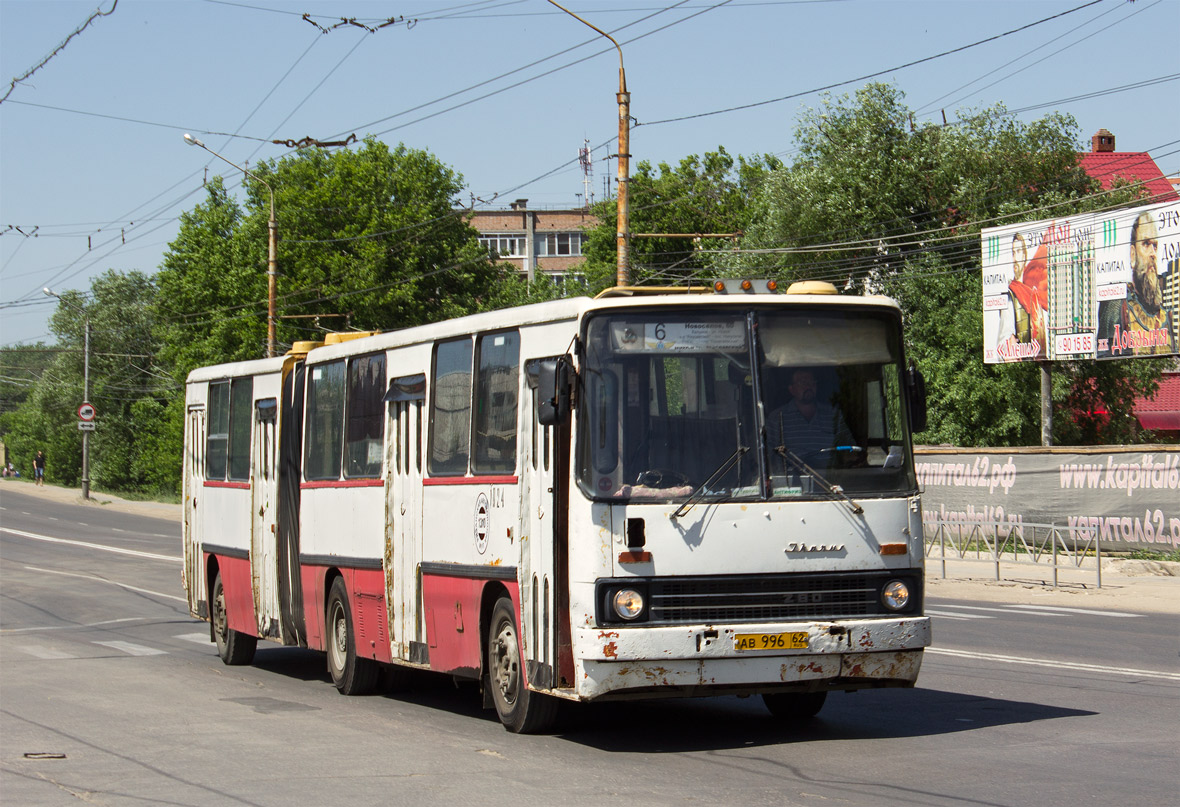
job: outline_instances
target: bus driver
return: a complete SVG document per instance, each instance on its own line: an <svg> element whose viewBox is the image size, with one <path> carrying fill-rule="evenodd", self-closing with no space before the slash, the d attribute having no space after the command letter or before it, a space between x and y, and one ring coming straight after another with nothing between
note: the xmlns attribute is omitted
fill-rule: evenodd
<svg viewBox="0 0 1180 807"><path fill-rule="evenodd" d="M846 445L852 442L851 434L840 411L828 402L817 398L818 386L814 372L806 367L793 370L788 388L791 398L771 413L767 423L767 442L773 454L781 447L788 449L805 462L812 463L824 451L838 445Z"/></svg>

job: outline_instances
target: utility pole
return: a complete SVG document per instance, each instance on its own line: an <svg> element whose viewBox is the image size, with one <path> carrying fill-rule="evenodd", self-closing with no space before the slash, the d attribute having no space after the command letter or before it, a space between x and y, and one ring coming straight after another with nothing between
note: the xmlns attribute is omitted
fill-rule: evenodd
<svg viewBox="0 0 1180 807"><path fill-rule="evenodd" d="M84 351L83 406L89 406L89 375L91 326L88 312L84 309L70 303L46 286L42 292L48 296L57 298L60 302L82 313L84 320ZM88 500L90 496L89 429L82 429L82 469L81 474L82 498Z"/></svg>
<svg viewBox="0 0 1180 807"><path fill-rule="evenodd" d="M608 34L552 0L547 0L553 5L589 27L612 42L618 51L620 63L619 72L619 88L617 98L619 119L618 150L617 237L617 286L630 286L629 232L629 131L630 115L629 111L630 95L627 89L621 48L615 39Z"/></svg>

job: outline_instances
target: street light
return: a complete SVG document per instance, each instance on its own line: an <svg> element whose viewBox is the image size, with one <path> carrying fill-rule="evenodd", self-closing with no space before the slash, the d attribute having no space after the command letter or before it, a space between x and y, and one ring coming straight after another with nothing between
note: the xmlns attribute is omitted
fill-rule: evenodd
<svg viewBox="0 0 1180 807"><path fill-rule="evenodd" d="M270 212L268 224L268 304L267 327L267 357L276 356L276 309L277 253L277 223L275 213L275 194L271 185L247 169L237 165L211 149L200 140L187 133L183 139L190 145L198 146L262 184L266 187L270 195Z"/></svg>
<svg viewBox="0 0 1180 807"><path fill-rule="evenodd" d="M629 226L629 138L629 124L630 120L629 105L630 95L627 89L621 48L615 39L608 34L552 0L547 0L553 5L589 27L612 42L618 51L620 60L619 77L619 89L617 96L619 114L618 149L617 246L617 285L622 286L630 285L629 248L630 231Z"/></svg>
<svg viewBox="0 0 1180 807"><path fill-rule="evenodd" d="M84 317L84 382L83 405L89 405L89 370L90 348L90 320L87 311L67 301L46 286L42 291L45 295L57 298L60 302L81 312ZM83 430L82 475L81 479L83 499L90 499L89 453L89 430Z"/></svg>

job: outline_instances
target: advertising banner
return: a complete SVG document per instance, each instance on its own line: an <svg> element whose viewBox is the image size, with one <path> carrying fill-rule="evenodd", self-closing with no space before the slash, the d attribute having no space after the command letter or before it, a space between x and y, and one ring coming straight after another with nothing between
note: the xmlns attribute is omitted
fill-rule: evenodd
<svg viewBox="0 0 1180 807"><path fill-rule="evenodd" d="M1180 449L1156 447L1057 450L1044 448L974 449L915 448L917 478L922 489L923 518L929 534L937 523L965 525L1003 523L1019 526L1025 523L1051 524L1070 529L1077 540L1098 539L1105 550L1125 551L1137 548L1167 550L1180 548Z"/></svg>
<svg viewBox="0 0 1180 807"><path fill-rule="evenodd" d="M981 234L985 363L1176 355L1180 350L1180 202L1161 204L983 229Z"/></svg>

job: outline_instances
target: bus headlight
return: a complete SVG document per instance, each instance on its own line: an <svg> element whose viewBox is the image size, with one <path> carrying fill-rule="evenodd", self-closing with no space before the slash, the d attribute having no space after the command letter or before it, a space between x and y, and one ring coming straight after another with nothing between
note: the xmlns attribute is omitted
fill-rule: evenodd
<svg viewBox="0 0 1180 807"><path fill-rule="evenodd" d="M624 588L615 592L611 600L613 610L618 617L626 621L633 621L643 614L645 605L643 596L639 591L629 588Z"/></svg>
<svg viewBox="0 0 1180 807"><path fill-rule="evenodd" d="M881 600L886 609L893 611L900 611L905 609L909 603L911 596L909 586L901 580L894 579L885 584L881 593Z"/></svg>

